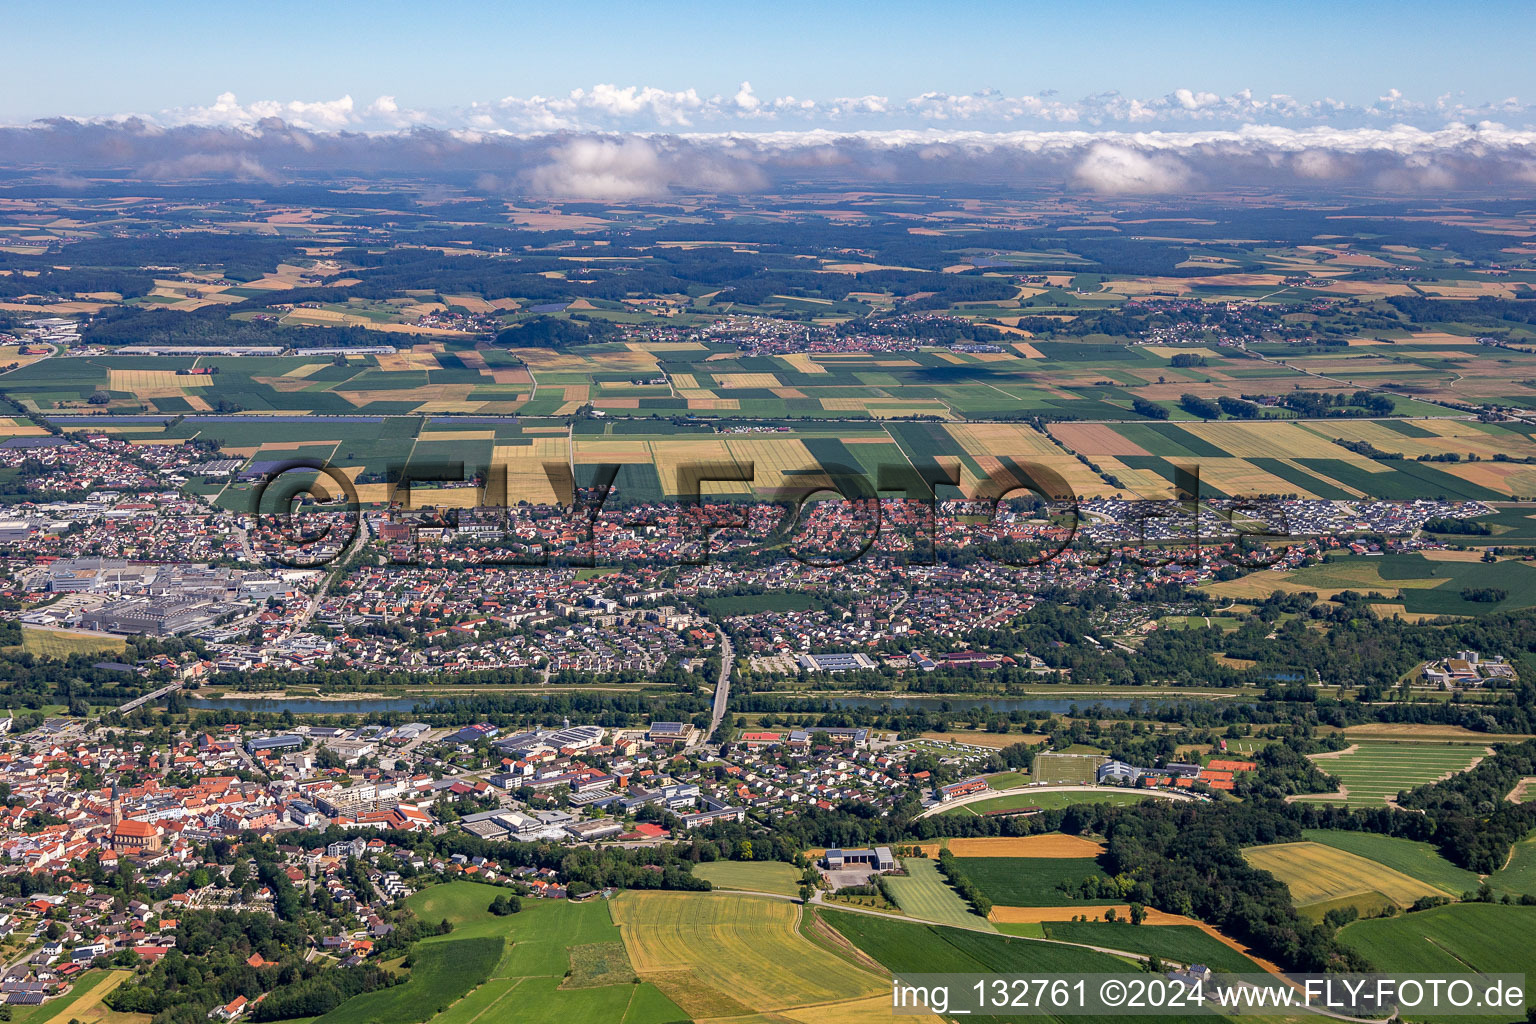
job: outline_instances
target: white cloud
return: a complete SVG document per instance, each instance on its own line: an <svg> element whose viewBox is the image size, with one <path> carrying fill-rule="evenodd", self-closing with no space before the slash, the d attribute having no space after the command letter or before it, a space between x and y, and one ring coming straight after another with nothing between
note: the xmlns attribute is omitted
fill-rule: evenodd
<svg viewBox="0 0 1536 1024"><path fill-rule="evenodd" d="M1236 183L1312 187L1339 185L1430 191L1501 184L1527 190L1536 171L1536 129L1516 126L1508 113L1428 127L1402 121L1332 124L1291 117L1296 101L1284 96L1173 94L1148 101L1108 93L1067 104L1049 94L1012 98L990 91L959 96L934 92L907 102L872 96L827 103L752 95L759 107L727 118L714 112L741 96L702 98L695 92L604 87L555 98L512 98L471 107L452 118L411 108L387 94L362 107L347 97L329 101L245 102L225 92L183 124L166 117L83 121L63 119L0 128L0 153L9 164L51 167L62 173L110 166L157 177L220 175L272 180L335 169L467 174L490 191L527 191L559 197L627 201L682 190L744 191L786 181L955 183L982 180L1069 187L1107 194L1163 194ZM1192 103L1203 116L1234 109L1266 111L1269 120L1162 122L1157 110L1186 110ZM668 130L585 129L599 110L602 116L673 122ZM997 129L996 117L1027 117L1027 125Z"/></svg>
<svg viewBox="0 0 1536 1024"><path fill-rule="evenodd" d="M266 169L259 161L246 154L230 153L194 153L146 165L140 172L144 177L163 179L178 179L212 177L230 177L243 181L258 181L274 183L280 180L279 176Z"/></svg>
<svg viewBox="0 0 1536 1024"><path fill-rule="evenodd" d="M1192 180L1191 170L1180 159L1164 154L1149 154L1141 151L1107 143L1095 143L1074 168L1074 181L1096 192L1122 194L1169 193L1187 188Z"/></svg>
<svg viewBox="0 0 1536 1024"><path fill-rule="evenodd" d="M761 101L754 93L750 82L743 81L734 97L735 106L743 111L756 111L761 105Z"/></svg>
<svg viewBox="0 0 1536 1024"><path fill-rule="evenodd" d="M652 140L633 137L621 139L583 137L551 150L549 161L535 168L528 179L532 192L557 198L602 201L626 201L659 196L674 188L716 192L730 192L761 188L766 181L758 168L720 151L660 149Z"/></svg>
<svg viewBox="0 0 1536 1024"><path fill-rule="evenodd" d="M762 96L744 79L733 92L708 96L695 88L669 89L649 85L601 83L560 95L511 96L429 111L403 107L394 95L381 96L368 106L356 106L349 95L330 100L263 100L241 103L233 93L222 93L209 105L165 110L146 120L161 126L196 125L253 126L270 117L309 131L387 131L410 125L506 132L642 132L688 130L749 130L767 121L798 127L858 127L862 129L902 129L935 124L963 124L995 131L1080 124L1096 128L1188 128L1204 126L1236 128L1249 124L1350 128L1407 125L1431 131L1452 122L1473 123L1494 118L1508 124L1534 117L1536 111L1513 96L1478 104L1445 94L1421 103L1392 88L1364 107L1326 98L1304 101L1283 93L1257 95L1245 88L1226 95L1185 86L1163 96L1137 97L1110 91L1070 100L1050 90L1013 96L991 88L968 93L926 92L902 99L874 94L811 99L789 95Z"/></svg>
<svg viewBox="0 0 1536 1024"><path fill-rule="evenodd" d="M531 178L532 191L560 198L611 201L622 201L653 196L665 191L665 183L659 159L654 149L643 140L635 139L619 142L608 140L582 139L555 150L551 162L536 169Z"/></svg>

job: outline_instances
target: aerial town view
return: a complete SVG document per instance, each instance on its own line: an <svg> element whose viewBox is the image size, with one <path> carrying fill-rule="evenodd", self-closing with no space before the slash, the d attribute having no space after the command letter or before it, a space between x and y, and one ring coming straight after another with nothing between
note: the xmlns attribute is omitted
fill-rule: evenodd
<svg viewBox="0 0 1536 1024"><path fill-rule="evenodd" d="M1536 7L1493 0L1474 17L1445 3L1135 4L593 4L109 4L9 4L0 87L0 1024L865 1024L905 1018L1509 1024L1536 1018L1536 662Z"/></svg>

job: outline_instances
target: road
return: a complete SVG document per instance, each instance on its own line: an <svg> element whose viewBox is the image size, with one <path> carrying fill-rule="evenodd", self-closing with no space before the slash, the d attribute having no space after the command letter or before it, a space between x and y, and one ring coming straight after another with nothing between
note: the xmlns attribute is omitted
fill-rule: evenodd
<svg viewBox="0 0 1536 1024"><path fill-rule="evenodd" d="M734 657L733 645L723 629L716 628L721 644L721 657L719 677L717 681L710 726L703 739L708 740L719 730L726 712L729 695L730 678Z"/></svg>
<svg viewBox="0 0 1536 1024"><path fill-rule="evenodd" d="M181 679L133 699L116 708L118 714L127 714L146 704L165 696L174 691L181 689L184 684Z"/></svg>
<svg viewBox="0 0 1536 1024"><path fill-rule="evenodd" d="M1007 796L1056 792L1086 792L1091 793L1114 792L1127 792L1155 798L1189 801L1197 799L1192 794L1155 790L1127 790L1116 787L1107 787L1083 785L1063 785L1059 786L1029 786L977 793L950 801L933 805L919 814L920 819L971 803Z"/></svg>

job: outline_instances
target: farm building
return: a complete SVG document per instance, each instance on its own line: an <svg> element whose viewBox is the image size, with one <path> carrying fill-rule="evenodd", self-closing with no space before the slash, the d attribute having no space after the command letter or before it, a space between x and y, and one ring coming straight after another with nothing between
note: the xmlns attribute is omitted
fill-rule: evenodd
<svg viewBox="0 0 1536 1024"><path fill-rule="evenodd" d="M837 871L851 865L866 865L872 867L877 871L893 870L897 865L891 848L882 846L875 848L853 849L827 849L825 856L826 868L831 871Z"/></svg>

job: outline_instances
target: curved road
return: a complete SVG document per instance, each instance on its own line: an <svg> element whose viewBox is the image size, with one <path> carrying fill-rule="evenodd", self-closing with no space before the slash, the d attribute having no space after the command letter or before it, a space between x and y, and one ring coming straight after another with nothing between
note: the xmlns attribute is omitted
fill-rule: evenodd
<svg viewBox="0 0 1536 1024"><path fill-rule="evenodd" d="M920 813L917 818L922 818L968 804L1006 796L1034 793L1061 792L1087 792L1092 793L1115 792L1128 792L1155 798L1190 801L1198 799L1191 794L1156 790L1127 790L1120 787L1109 787L1082 785L1064 785L1060 786L1030 786L983 792L936 804Z"/></svg>

